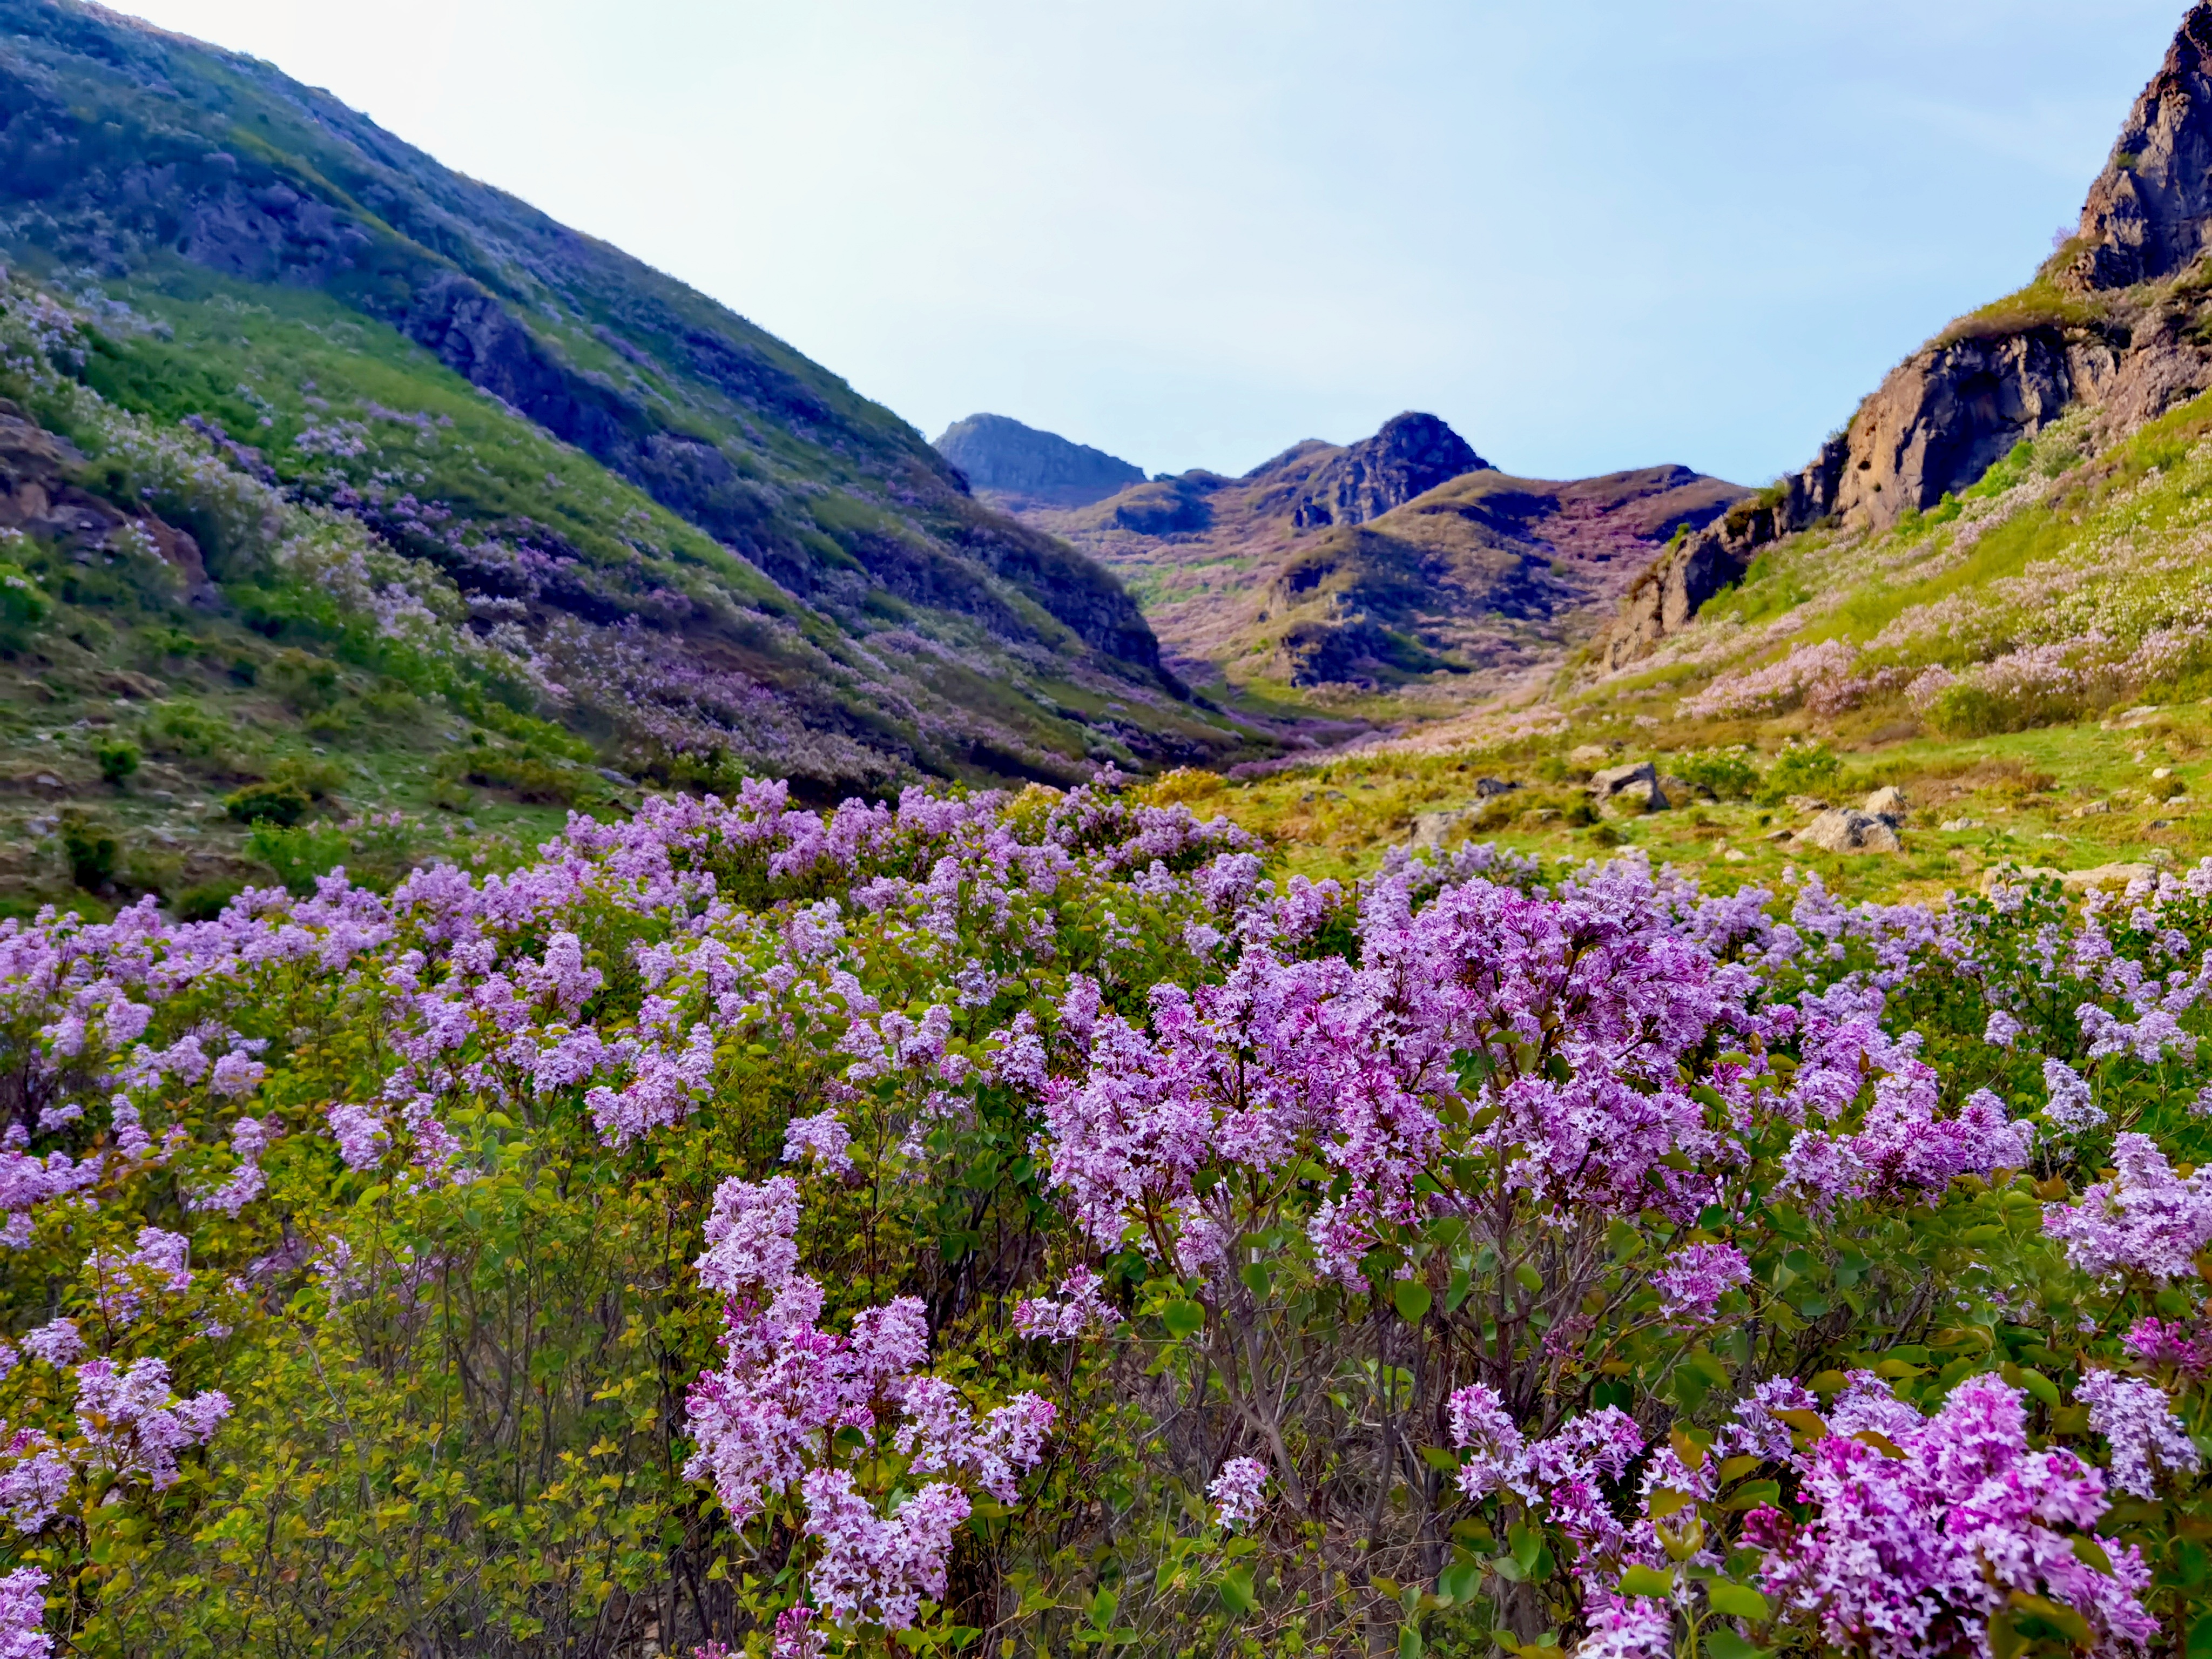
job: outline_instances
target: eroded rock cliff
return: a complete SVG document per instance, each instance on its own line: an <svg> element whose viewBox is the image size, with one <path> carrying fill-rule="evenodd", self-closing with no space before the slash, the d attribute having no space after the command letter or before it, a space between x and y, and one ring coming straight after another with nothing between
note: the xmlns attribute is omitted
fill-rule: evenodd
<svg viewBox="0 0 2212 1659"><path fill-rule="evenodd" d="M2190 10L2161 67L2132 110L2106 167L2089 191L2076 234L2022 294L1958 322L1893 370L1810 465L1667 550L1631 589L1597 646L1602 666L1617 671L1650 653L1715 594L1736 582L1762 545L1825 522L1878 532L1971 485L1996 460L2071 410L2087 409L2100 440L2110 441L2212 386L2205 245L2212 228L2212 0Z"/></svg>

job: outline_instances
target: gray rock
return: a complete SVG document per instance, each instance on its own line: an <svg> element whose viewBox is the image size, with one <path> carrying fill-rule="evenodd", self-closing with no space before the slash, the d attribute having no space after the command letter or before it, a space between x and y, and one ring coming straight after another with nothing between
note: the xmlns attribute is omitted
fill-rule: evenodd
<svg viewBox="0 0 2212 1659"><path fill-rule="evenodd" d="M1818 813L1828 810L1830 804L1823 799L1807 795L1792 795L1788 797L1785 803L1790 811L1800 813L1809 814Z"/></svg>
<svg viewBox="0 0 2212 1659"><path fill-rule="evenodd" d="M1612 751L1608 747L1600 744L1584 744L1570 750L1567 758L1570 763L1576 766L1598 767L1610 758Z"/></svg>
<svg viewBox="0 0 2212 1659"><path fill-rule="evenodd" d="M1902 848L1894 827L1883 818L1847 809L1836 809L1822 813L1796 835L1793 843L1832 853L1898 853Z"/></svg>
<svg viewBox="0 0 2212 1659"><path fill-rule="evenodd" d="M1486 776L1478 778L1475 784L1475 790L1479 798L1486 799L1515 792L1522 787L1519 782Z"/></svg>
<svg viewBox="0 0 2212 1659"><path fill-rule="evenodd" d="M1897 786L1892 785L1875 790L1866 798L1862 810L1869 814L1898 822L1901 821L1909 810L1910 803L1906 793Z"/></svg>
<svg viewBox="0 0 2212 1659"><path fill-rule="evenodd" d="M1415 817L1412 846L1415 850L1441 848L1447 835L1471 815L1468 808L1423 812Z"/></svg>
<svg viewBox="0 0 2212 1659"><path fill-rule="evenodd" d="M1066 506L1086 505L1146 481L1142 469L1108 453L996 414L976 414L952 424L933 446L963 472L974 486Z"/></svg>
<svg viewBox="0 0 2212 1659"><path fill-rule="evenodd" d="M1431 414L1406 412L1393 417L1373 436L1346 449L1317 469L1294 506L1291 520L1297 529L1364 523L1465 472L1489 470L1491 466L1441 419Z"/></svg>
<svg viewBox="0 0 2212 1659"><path fill-rule="evenodd" d="M1668 810L1671 804L1661 785L1655 763L1649 761L1604 769L1594 775L1589 787L1601 809L1611 811L1646 811Z"/></svg>

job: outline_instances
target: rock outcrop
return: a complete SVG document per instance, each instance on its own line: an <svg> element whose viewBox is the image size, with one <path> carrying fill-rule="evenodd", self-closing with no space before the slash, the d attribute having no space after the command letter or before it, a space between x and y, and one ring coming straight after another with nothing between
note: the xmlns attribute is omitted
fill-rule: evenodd
<svg viewBox="0 0 2212 1659"><path fill-rule="evenodd" d="M1300 530L1365 523L1464 473L1489 470L1491 465L1441 418L1426 413L1406 412L1391 418L1373 436L1344 450L1314 473L1292 508L1292 523Z"/></svg>
<svg viewBox="0 0 2212 1659"><path fill-rule="evenodd" d="M2120 289L2173 275L2193 264L2212 231L2212 3L2199 3L2184 19L2163 64L2130 112L2108 165L2087 197L2077 236L2057 275L2062 283L2078 291Z"/></svg>
<svg viewBox="0 0 2212 1659"><path fill-rule="evenodd" d="M1833 809L1821 814L1794 836L1793 845L1837 854L1869 853L1895 854L1902 848L1894 823L1887 818L1847 809Z"/></svg>
<svg viewBox="0 0 2212 1659"><path fill-rule="evenodd" d="M2089 192L2077 234L2043 270L2044 285L1958 323L1893 371L1813 464L1709 528L1668 549L1630 592L1598 644L1598 660L1610 672L1638 660L1684 626L1714 594L1738 581L1760 546L1823 523L1878 532L1972 484L1994 463L2073 408L2092 408L2100 436L2107 441L2162 415L2212 384L2203 319L2171 304L2154 285L2196 270L2212 232L2212 0L2189 12L2163 64L2132 110L2111 161Z"/></svg>
<svg viewBox="0 0 2212 1659"><path fill-rule="evenodd" d="M1084 506L1146 481L1142 469L1104 452L1029 426L1005 416L979 412L953 424L933 442L936 450L963 473L973 487L1030 501L1066 507Z"/></svg>

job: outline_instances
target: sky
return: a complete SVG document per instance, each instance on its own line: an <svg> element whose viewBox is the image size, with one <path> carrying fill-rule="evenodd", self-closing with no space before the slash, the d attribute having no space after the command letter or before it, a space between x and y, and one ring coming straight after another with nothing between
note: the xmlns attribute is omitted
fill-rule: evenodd
<svg viewBox="0 0 2212 1659"><path fill-rule="evenodd" d="M1754 484L1803 465L1887 370L1950 319L2027 282L2080 203L2185 8L2176 0L125 0L149 21L258 56L340 97L447 165L513 192L720 299L932 434L969 412L1002 412L1159 471L1243 471L1304 437L1351 442L1403 408L1435 411L1507 471L1559 478L1674 461Z"/></svg>

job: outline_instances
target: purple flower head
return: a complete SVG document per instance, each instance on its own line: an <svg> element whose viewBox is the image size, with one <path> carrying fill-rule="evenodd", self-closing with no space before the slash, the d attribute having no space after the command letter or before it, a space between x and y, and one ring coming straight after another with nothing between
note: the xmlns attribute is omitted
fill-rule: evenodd
<svg viewBox="0 0 2212 1659"><path fill-rule="evenodd" d="M2183 1279L2195 1273L2194 1259L2212 1238L2212 1184L2202 1170L2185 1180L2177 1176L2154 1141L2141 1133L2123 1133L2115 1139L2113 1180L2090 1185L2076 1205L2052 1204L2044 1212L2045 1231L2063 1242L2069 1259L2087 1273L2100 1277L2134 1272L2162 1280Z"/></svg>
<svg viewBox="0 0 2212 1659"><path fill-rule="evenodd" d="M787 1125L782 1160L788 1164L805 1158L818 1164L834 1174L844 1175L855 1167L848 1151L852 1134L835 1109L806 1117L793 1119Z"/></svg>
<svg viewBox="0 0 2212 1659"><path fill-rule="evenodd" d="M52 1650L52 1640L42 1629L46 1602L43 1591L49 1577L42 1569L26 1566L0 1577L0 1659L47 1659Z"/></svg>
<svg viewBox="0 0 2212 1659"><path fill-rule="evenodd" d="M1206 1491L1215 1504L1217 1525L1248 1527L1258 1520L1264 1504L1264 1492L1271 1474L1265 1462L1252 1457L1235 1457L1225 1462Z"/></svg>
<svg viewBox="0 0 2212 1659"><path fill-rule="evenodd" d="M2145 1499L2155 1497L2156 1470L2194 1474L2201 1467L2201 1456L2181 1419L2172 1412L2166 1394L2154 1383L2100 1370L2090 1370L2075 1392L2078 1399L2090 1406L2090 1429L2110 1441L2112 1476L2119 1487Z"/></svg>
<svg viewBox="0 0 2212 1659"><path fill-rule="evenodd" d="M1682 1326L1711 1322L1723 1294L1749 1283L1751 1274L1748 1261L1740 1249L1728 1243L1703 1243L1690 1245L1674 1255L1654 1276L1653 1283L1660 1296L1662 1312L1673 1322Z"/></svg>

